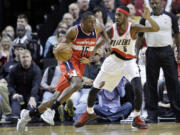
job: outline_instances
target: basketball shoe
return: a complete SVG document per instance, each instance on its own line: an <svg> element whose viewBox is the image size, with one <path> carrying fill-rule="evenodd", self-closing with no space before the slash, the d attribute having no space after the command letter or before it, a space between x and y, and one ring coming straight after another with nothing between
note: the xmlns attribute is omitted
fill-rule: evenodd
<svg viewBox="0 0 180 135"><path fill-rule="evenodd" d="M55 110L53 110L49 108L42 114L41 113L41 118L46 122L51 125L54 125L54 122Z"/></svg>
<svg viewBox="0 0 180 135"><path fill-rule="evenodd" d="M89 121L96 119L96 114L95 113L91 114L90 115L87 111L81 115L81 118L73 125L77 128L79 128L83 126Z"/></svg>
<svg viewBox="0 0 180 135"><path fill-rule="evenodd" d="M24 131L25 127L27 124L31 119L31 117L29 115L29 110L23 109L20 114L20 119L18 119L17 126L16 127L17 131L21 132Z"/></svg>
<svg viewBox="0 0 180 135"><path fill-rule="evenodd" d="M132 124L132 128L144 129L148 129L148 125L143 121L141 120L140 116L136 116L133 120Z"/></svg>

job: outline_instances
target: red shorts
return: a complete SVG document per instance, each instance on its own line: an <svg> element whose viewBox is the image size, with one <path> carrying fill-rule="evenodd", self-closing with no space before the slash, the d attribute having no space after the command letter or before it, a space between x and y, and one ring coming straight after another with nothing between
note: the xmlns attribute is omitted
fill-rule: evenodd
<svg viewBox="0 0 180 135"><path fill-rule="evenodd" d="M65 62L60 62L60 69L63 75L60 78L56 87L56 90L60 91L60 93L62 93L64 89L70 86L69 79L73 76L77 76L82 77L83 75L86 64L80 64L80 61L78 60L71 59Z"/></svg>

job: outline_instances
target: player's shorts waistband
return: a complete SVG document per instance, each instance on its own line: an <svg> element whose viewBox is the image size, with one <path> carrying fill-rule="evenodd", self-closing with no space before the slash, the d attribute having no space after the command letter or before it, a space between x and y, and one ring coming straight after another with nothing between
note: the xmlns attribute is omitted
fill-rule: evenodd
<svg viewBox="0 0 180 135"><path fill-rule="evenodd" d="M112 51L111 54L115 54L115 56L123 60L130 60L134 58L126 58L117 53L118 52Z"/></svg>

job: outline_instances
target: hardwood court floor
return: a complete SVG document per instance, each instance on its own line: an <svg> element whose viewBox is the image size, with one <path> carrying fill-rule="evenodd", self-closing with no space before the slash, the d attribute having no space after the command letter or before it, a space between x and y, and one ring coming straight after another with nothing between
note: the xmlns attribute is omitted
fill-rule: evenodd
<svg viewBox="0 0 180 135"><path fill-rule="evenodd" d="M128 124L121 125L119 124L92 125L86 125L85 127L79 128L77 129L72 126L63 126L65 125L57 126L32 126L28 127L28 128L26 132L20 133L17 132L15 127L1 127L0 130L0 135L180 135L180 122L179 124L173 123L162 123L158 124L154 124L148 125L151 127L147 130L139 130L131 129L131 126Z"/></svg>

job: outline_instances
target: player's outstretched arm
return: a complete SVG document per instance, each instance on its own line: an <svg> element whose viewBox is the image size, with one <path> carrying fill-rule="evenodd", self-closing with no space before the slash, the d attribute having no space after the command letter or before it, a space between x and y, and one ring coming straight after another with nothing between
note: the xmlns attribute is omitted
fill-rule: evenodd
<svg viewBox="0 0 180 135"><path fill-rule="evenodd" d="M158 29L160 29L158 24L150 17L150 12L148 8L144 5L144 13L143 17L147 20L148 20L151 25L149 28L149 26L145 26L140 24L134 24L131 29L131 30L133 37L137 38L136 37L136 34L139 32L156 32L160 30Z"/></svg>
<svg viewBox="0 0 180 135"><path fill-rule="evenodd" d="M105 44L106 45L105 48L109 50L111 49L110 44L110 38L112 34L111 30L109 29L106 31L104 27L98 24L97 23L96 28L97 33L101 35L101 37L97 43L96 46L93 51L93 54L95 54L97 50L103 46Z"/></svg>

